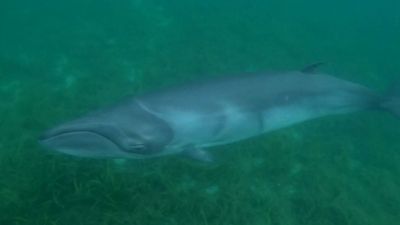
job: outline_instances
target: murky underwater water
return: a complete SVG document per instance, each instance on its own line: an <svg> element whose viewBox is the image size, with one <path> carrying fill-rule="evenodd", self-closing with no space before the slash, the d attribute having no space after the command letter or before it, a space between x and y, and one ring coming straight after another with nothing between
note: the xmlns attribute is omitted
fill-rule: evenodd
<svg viewBox="0 0 400 225"><path fill-rule="evenodd" d="M326 64L319 70L367 86L382 92L399 80L400 24L400 2L392 0L379 1L241 1L121 0L117 1L97 0L65 1L35 0L6 1L0 4L0 224L38 224L42 225L75 224L147 224L219 224L253 224L350 224L398 224L400 212L400 120L382 112L365 112L321 118L238 143L212 148L218 162L209 166L176 156L150 160L129 161L123 164L104 159L83 159L49 152L38 145L37 138L42 131L49 127L126 96L205 77L226 76L233 73L267 71L295 70L314 62L322 61Z"/></svg>

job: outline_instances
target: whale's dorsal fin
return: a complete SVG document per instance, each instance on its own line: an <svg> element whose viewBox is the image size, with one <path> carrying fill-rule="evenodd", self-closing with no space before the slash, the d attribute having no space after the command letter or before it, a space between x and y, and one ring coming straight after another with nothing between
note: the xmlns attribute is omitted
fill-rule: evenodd
<svg viewBox="0 0 400 225"><path fill-rule="evenodd" d="M299 71L303 72L301 73L306 73L310 74L315 73L316 69L320 67L320 66L324 64L324 62L318 62L308 65Z"/></svg>

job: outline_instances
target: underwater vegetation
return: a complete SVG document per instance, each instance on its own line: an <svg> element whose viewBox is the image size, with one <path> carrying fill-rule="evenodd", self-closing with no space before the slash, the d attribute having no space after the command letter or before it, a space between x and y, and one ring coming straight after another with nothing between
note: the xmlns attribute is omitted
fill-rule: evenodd
<svg viewBox="0 0 400 225"><path fill-rule="evenodd" d="M178 225L182 224L205 225L245 224L258 225L324 224L329 225L396 225L400 219L400 120L382 112L366 112L321 118L238 143L210 149L216 155L217 163L206 165L175 156L149 160L134 160L121 164L112 160L79 158L50 153L38 145L37 136L47 128L129 95L204 77L222 76L240 72L297 69L316 61L327 62L321 71L380 90L385 90L400 74L399 54L400 50L400 3L396 1L281 1L185 1L173 0L65 1L20 1L1 1L0 9L0 225L62 225L66 224L95 225Z"/></svg>

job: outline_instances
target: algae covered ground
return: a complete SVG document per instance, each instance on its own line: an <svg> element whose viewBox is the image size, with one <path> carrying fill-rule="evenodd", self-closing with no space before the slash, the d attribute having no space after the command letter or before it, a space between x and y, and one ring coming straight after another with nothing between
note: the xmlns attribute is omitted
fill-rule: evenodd
<svg viewBox="0 0 400 225"><path fill-rule="evenodd" d="M0 225L7 225L92 225L235 225L301 225L305 224L344 225L397 225L400 219L400 120L386 113L376 111L321 118L238 143L210 149L218 159L215 164L207 165L175 156L149 160L133 160L123 164L104 159L86 159L56 154L39 146L36 139L44 129L127 96L206 77L227 76L232 73L276 70L294 70L318 61L326 62L321 71L362 84L382 92L400 77L400 3L394 0L374 1L290 1L243 1L118 0L114 1L101 0L61 1L37 0L6 0L0 2Z"/></svg>

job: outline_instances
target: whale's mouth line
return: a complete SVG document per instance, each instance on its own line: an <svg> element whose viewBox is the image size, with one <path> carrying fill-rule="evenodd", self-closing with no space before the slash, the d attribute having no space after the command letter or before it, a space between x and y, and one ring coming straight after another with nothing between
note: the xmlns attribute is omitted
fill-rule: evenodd
<svg viewBox="0 0 400 225"><path fill-rule="evenodd" d="M99 132L87 129L81 129L83 130L64 131L57 132L53 134L49 135L46 135L46 134L39 137L39 141L42 142L50 141L50 140L54 139L63 135L75 134L84 133L89 133L95 135L96 135L107 140L111 143L118 147L121 151L123 149L120 145L111 138L106 135Z"/></svg>

